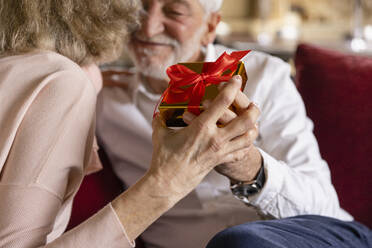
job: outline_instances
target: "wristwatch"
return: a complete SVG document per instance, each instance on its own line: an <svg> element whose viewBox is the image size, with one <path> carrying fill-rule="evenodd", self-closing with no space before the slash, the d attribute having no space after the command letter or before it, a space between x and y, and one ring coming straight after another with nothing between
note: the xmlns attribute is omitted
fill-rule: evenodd
<svg viewBox="0 0 372 248"><path fill-rule="evenodd" d="M260 192L264 185L266 179L265 176L264 166L262 164L261 167L255 179L251 181L247 182L241 182L235 183L230 186L230 188L234 196L238 199L242 201L247 204L250 204L249 196L250 197Z"/></svg>

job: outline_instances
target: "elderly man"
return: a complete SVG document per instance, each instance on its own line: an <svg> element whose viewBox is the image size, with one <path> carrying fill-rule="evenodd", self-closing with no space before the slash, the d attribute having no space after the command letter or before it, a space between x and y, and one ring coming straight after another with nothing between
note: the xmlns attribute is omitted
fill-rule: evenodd
<svg viewBox="0 0 372 248"><path fill-rule="evenodd" d="M328 166L320 156L317 143L312 132L312 123L306 116L304 105L290 77L290 67L280 60L258 52L252 52L244 60L249 79L244 93L260 107L262 113L259 122L259 135L243 159L232 164L224 164L219 166L191 193L145 231L142 237L148 248L179 248L204 247L217 232L229 227L265 217L271 219L279 219L293 216L311 214L327 216L343 220L352 220L351 216L340 208L336 192L331 182ZM161 94L167 88L168 78L165 72L167 67L178 62L197 61L215 61L220 54L231 49L211 43L215 40L215 30L220 20L219 9L223 0L143 0L143 22L141 28L133 33L127 45L129 54L136 66L132 74L127 72L107 73L106 81L115 80L121 81L121 87L103 89L99 100L97 129L100 141L114 166L114 170L126 185L131 185L143 175L149 166L152 152L151 141L151 128L152 114ZM282 230L279 236L283 237L286 224L282 227L274 222L273 226ZM224 117L227 122L234 118L234 114L230 113ZM309 239L304 233L301 241ZM191 119L192 115L186 115L183 119ZM227 247L236 247L220 241ZM297 220L289 220L290 226ZM230 183L234 189L232 194ZM253 126L252 133L257 129Z"/></svg>

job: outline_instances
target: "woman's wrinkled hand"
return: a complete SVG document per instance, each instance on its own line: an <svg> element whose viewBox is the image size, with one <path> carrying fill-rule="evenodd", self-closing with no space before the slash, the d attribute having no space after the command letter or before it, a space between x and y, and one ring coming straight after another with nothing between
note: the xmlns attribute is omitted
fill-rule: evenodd
<svg viewBox="0 0 372 248"><path fill-rule="evenodd" d="M229 163L241 160L245 155L252 142L244 136L251 127L251 112L246 112L242 113L223 127L218 127L217 122L226 112L231 104L235 101L237 96L240 91L241 81L241 77L234 77L219 94L212 103L210 107L197 117L185 128L178 130L173 130L166 127L164 121L160 115L155 117L153 123L153 143L154 147L152 163L149 172L156 177L159 183L169 188L169 197L175 196L176 198L183 197L198 185L205 176L216 166L220 164Z"/></svg>

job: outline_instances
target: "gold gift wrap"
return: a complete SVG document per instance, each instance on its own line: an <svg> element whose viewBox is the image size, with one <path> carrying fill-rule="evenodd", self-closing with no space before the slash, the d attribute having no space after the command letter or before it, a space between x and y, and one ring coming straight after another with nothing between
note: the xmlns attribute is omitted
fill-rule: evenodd
<svg viewBox="0 0 372 248"><path fill-rule="evenodd" d="M201 104L197 106L189 106L188 102L182 102L174 104L170 104L163 102L159 105L159 111L165 120L168 127L184 127L188 125L183 121L183 115L185 111L189 108L199 108L202 113L203 107ZM219 91L217 85L213 84L206 87L204 97L203 95L202 102L206 100L212 100L218 95ZM244 90L247 80L247 76L245 68L244 63L240 61L236 70L233 75L240 75L242 78L242 90ZM178 64L183 65L195 72L201 74L203 69L204 64L212 62L195 62L193 63L180 63ZM223 73L222 75L230 74L232 72L229 70Z"/></svg>

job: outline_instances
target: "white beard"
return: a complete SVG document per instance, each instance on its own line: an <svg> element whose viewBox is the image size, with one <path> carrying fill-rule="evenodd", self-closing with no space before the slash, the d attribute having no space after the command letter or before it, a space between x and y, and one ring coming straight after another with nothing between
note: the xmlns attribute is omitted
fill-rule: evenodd
<svg viewBox="0 0 372 248"><path fill-rule="evenodd" d="M130 48L130 44L127 44L127 50L130 57L133 61L138 71L140 71L142 75L162 80L168 80L168 77L166 73L166 69L170 66L176 64L180 62L188 62L191 58L200 48L199 46L194 44L200 44L201 37L205 29L204 25L198 29L190 39L181 46L179 42L165 35L159 35L150 39L145 40L166 44L168 44L174 47L174 52L169 54L164 60L159 63L151 63L151 57L158 56L164 56L159 54L155 51L150 49L144 49L143 51L146 56L140 57L142 58L137 58L135 52Z"/></svg>

